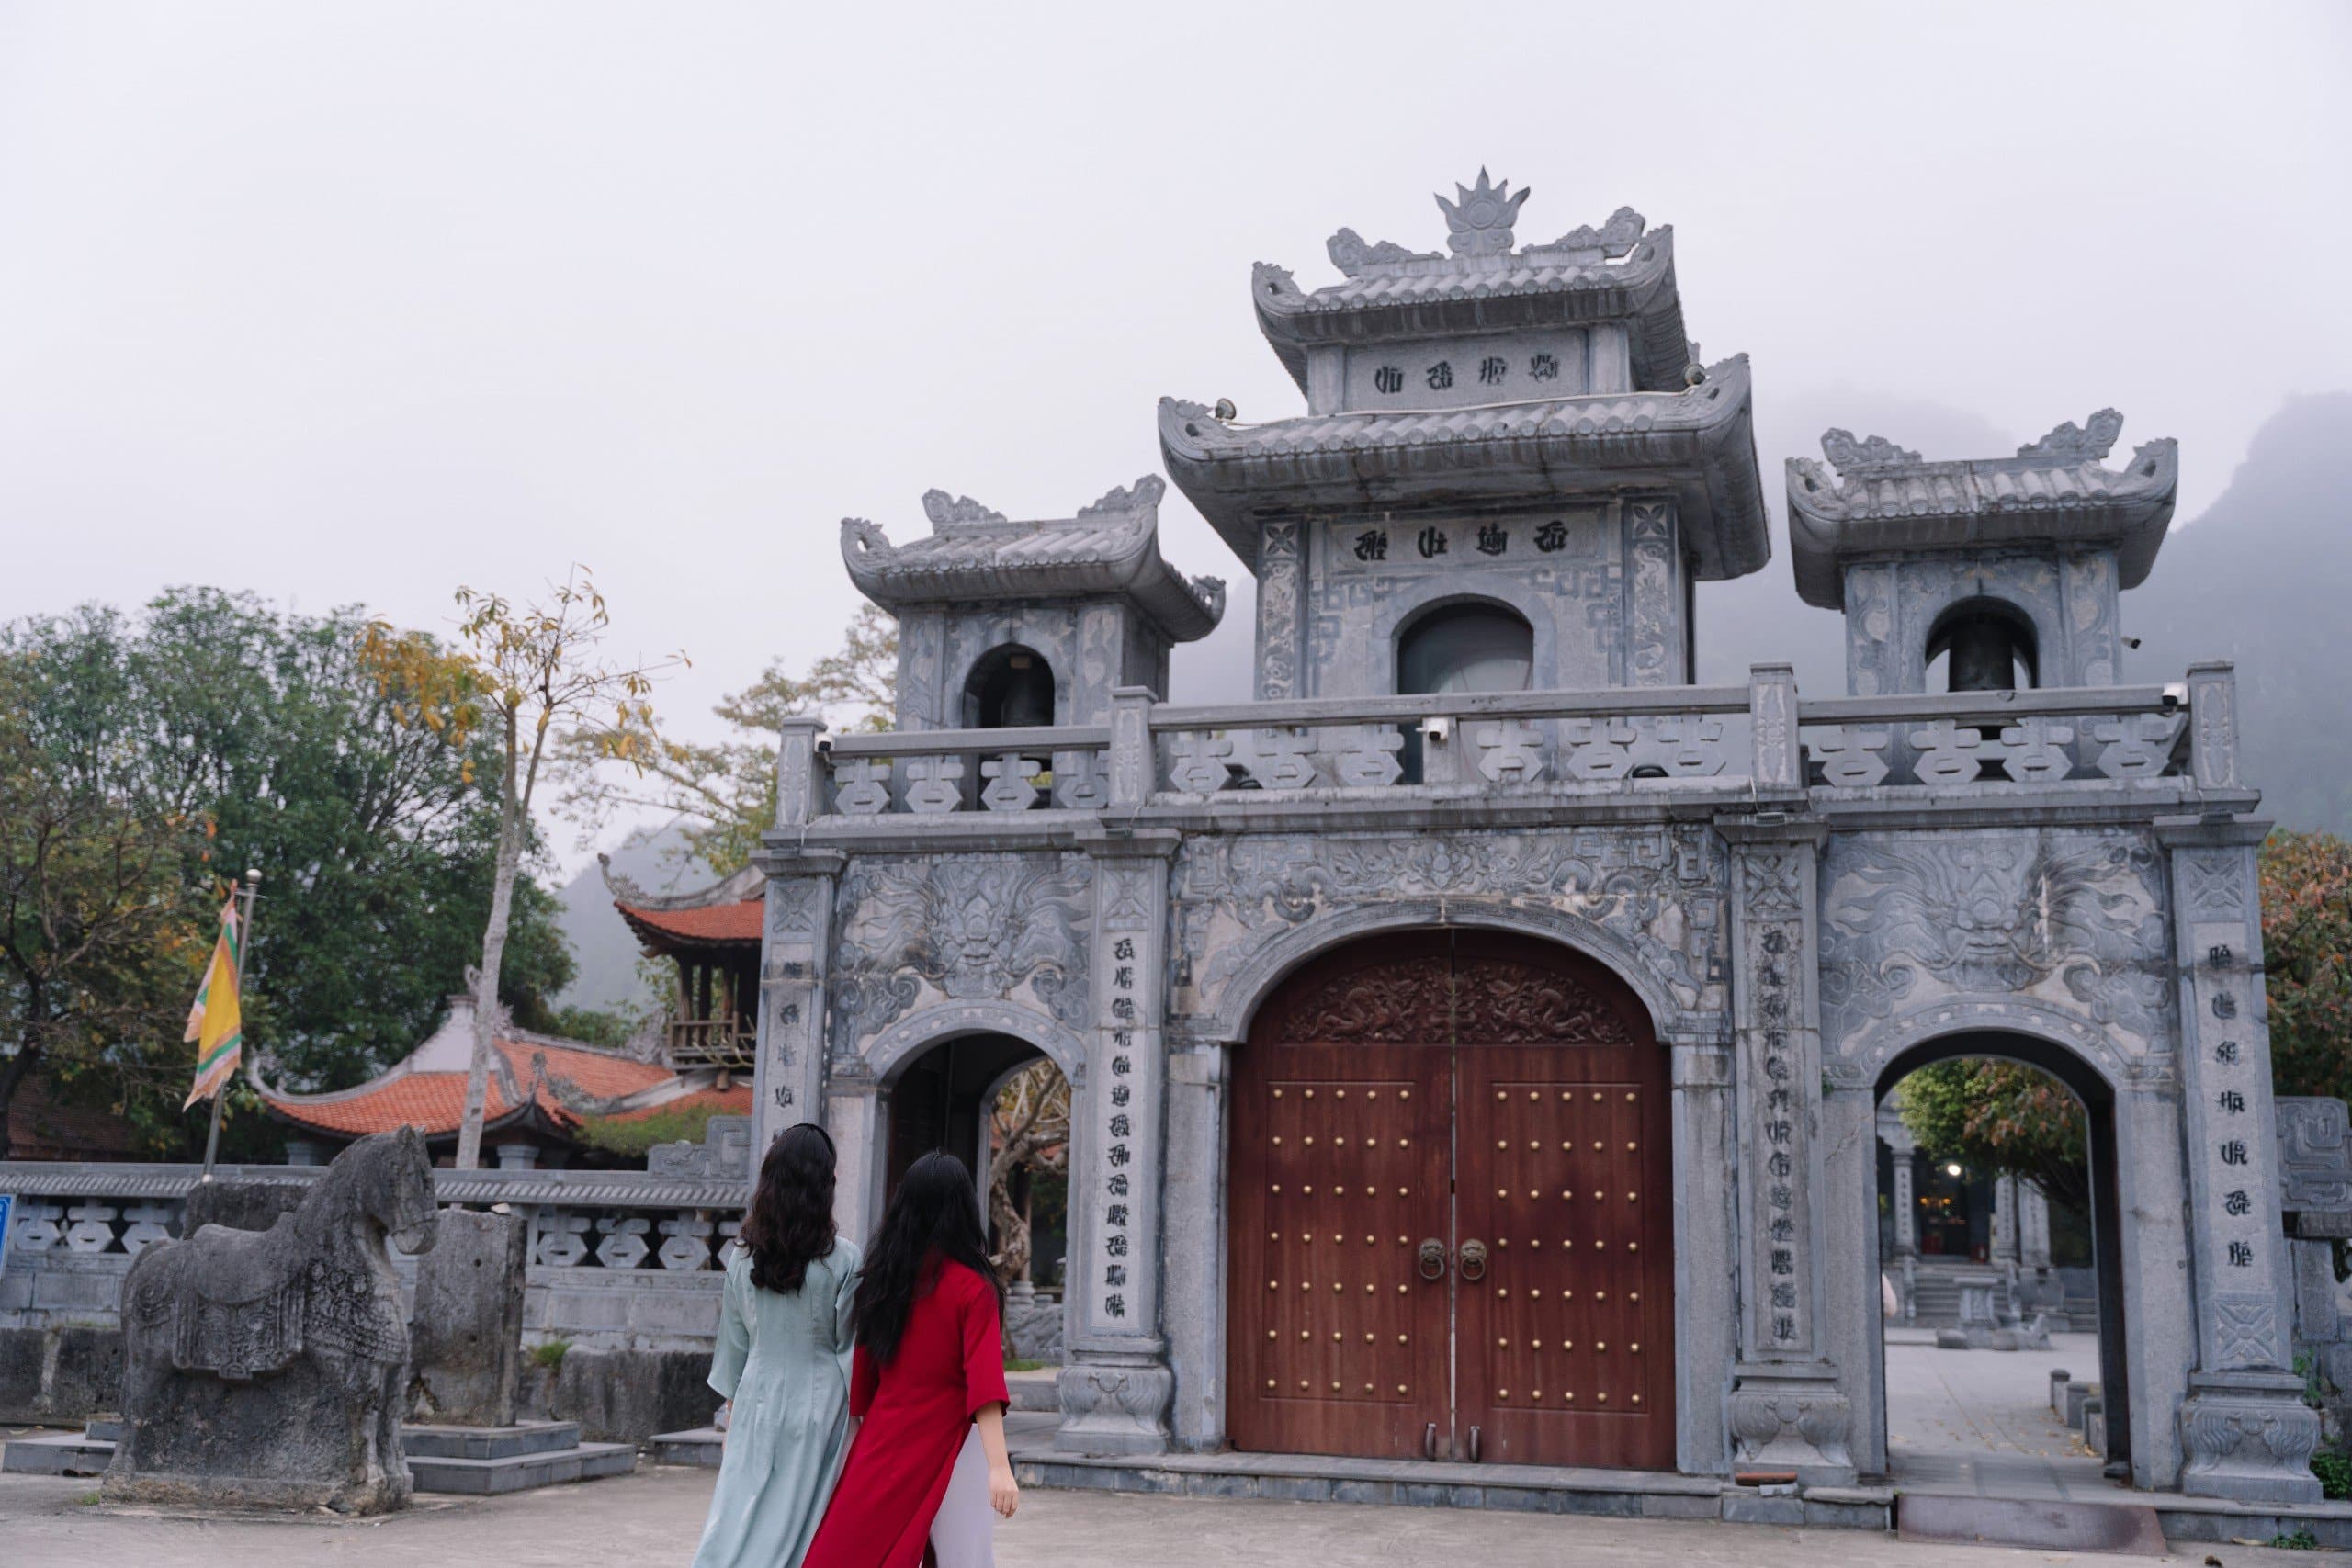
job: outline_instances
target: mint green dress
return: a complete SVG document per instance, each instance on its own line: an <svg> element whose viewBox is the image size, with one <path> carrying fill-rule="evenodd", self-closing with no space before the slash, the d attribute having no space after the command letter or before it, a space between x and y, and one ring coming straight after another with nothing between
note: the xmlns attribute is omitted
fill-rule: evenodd
<svg viewBox="0 0 2352 1568"><path fill-rule="evenodd" d="M718 1337L708 1383L733 1406L718 1483L693 1568L797 1568L817 1529L840 1472L847 1442L853 1300L863 1253L848 1240L838 1240L828 1256L809 1266L802 1289L788 1295L761 1289L752 1283L749 1251L738 1246L727 1259Z"/></svg>

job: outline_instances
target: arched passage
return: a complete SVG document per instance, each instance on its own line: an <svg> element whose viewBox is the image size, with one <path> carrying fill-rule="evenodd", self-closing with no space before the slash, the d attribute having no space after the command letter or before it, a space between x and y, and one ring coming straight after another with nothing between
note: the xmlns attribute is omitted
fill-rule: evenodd
<svg viewBox="0 0 2352 1568"><path fill-rule="evenodd" d="M1640 998L1616 976L1566 947L1521 936L1446 928L1363 938L1301 965L1259 1010L1234 1068L1229 1170L1228 1433L1240 1449L1637 1468L1669 1468L1675 1461L1671 1148L1667 1064Z"/></svg>
<svg viewBox="0 0 2352 1568"><path fill-rule="evenodd" d="M2111 1471L2130 1465L2132 1398L2125 1338L2125 1306L2115 1099L2112 1085L2096 1066L2069 1049L2036 1036L2004 1031L1961 1032L1919 1042L1888 1058L1874 1085L1875 1100L1883 1105L1902 1081L1925 1066L1962 1058L1987 1058L2021 1064L2047 1075L2070 1092L2084 1112L2086 1134L2092 1260L2097 1285L2099 1383L2106 1416L2107 1447L2104 1458ZM1883 1255L1867 1277L1874 1292L1887 1261ZM1874 1250L1881 1240L1875 1226L1870 1235ZM1883 1390L1886 1377L1882 1363L1877 1384ZM1878 1208L1879 1193L1871 1193L1871 1211ZM1877 1165L1870 1166L1876 1187Z"/></svg>

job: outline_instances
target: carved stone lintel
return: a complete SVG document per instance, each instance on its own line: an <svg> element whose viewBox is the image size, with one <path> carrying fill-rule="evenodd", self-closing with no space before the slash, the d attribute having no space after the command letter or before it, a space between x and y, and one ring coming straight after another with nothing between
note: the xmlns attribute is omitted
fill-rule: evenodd
<svg viewBox="0 0 2352 1568"><path fill-rule="evenodd" d="M1826 1363L1744 1364L1737 1367L1728 1413L1736 1461L1743 1467L1796 1470L1800 1483L1810 1486L1851 1484L1857 1472L1847 1446L1851 1412L1849 1399L1838 1389L1834 1369Z"/></svg>
<svg viewBox="0 0 2352 1568"><path fill-rule="evenodd" d="M1170 1446L1169 1416L1174 1391L1173 1373L1156 1354L1077 1351L1075 1360L1061 1371L1057 1381L1062 1417L1056 1439L1057 1448L1093 1453L1164 1453Z"/></svg>
<svg viewBox="0 0 2352 1568"><path fill-rule="evenodd" d="M2254 1502L2312 1502L2320 1498L2320 1483L2310 1469L2310 1460L2321 1436L2320 1414L2301 1404L2301 1377L2290 1372L2242 1371L2220 1375L2194 1374L2179 1415L2187 1460L2179 1480L2182 1493Z"/></svg>

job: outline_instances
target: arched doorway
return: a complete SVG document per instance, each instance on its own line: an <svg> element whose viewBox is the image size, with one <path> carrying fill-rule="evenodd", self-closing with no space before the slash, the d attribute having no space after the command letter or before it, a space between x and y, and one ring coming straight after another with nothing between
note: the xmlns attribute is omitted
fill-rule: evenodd
<svg viewBox="0 0 2352 1568"><path fill-rule="evenodd" d="M882 1203L885 1208L899 1179L917 1158L936 1149L956 1155L972 1173L987 1209L998 1142L995 1111L1006 1086L1030 1066L1051 1061L1030 1043L1003 1033L976 1033L942 1040L906 1063L889 1081ZM990 1214L991 1247L999 1245L996 1217Z"/></svg>
<svg viewBox="0 0 2352 1568"><path fill-rule="evenodd" d="M1229 1436L1243 1450L1626 1468L1670 1468L1674 1462L1671 1146L1667 1059L1634 992L1597 963L1551 942L1505 933L1447 930L1366 938L1301 967L1262 1007L1235 1068L1229 1168Z"/></svg>
<svg viewBox="0 0 2352 1568"><path fill-rule="evenodd" d="M2097 1069L2069 1050L2030 1035L1980 1030L1928 1040L1896 1055L1881 1070L1874 1095L1883 1109L1899 1086L1923 1068L1966 1058L2023 1065L2060 1085L2081 1110L2085 1137L2084 1186L2089 1234L2086 1247L2095 1300L2098 1392L2104 1413L2106 1446L2100 1457L2109 1475L2128 1475L2131 1462L2132 1393L2125 1334L2121 1222L2113 1091ZM1872 1210L1884 1211L1898 1198L1913 1204L1987 1202L1996 1185L1959 1161L1942 1167L1952 1191L1922 1191L1917 1176L1886 1190L1888 1172L1873 1160ZM1995 1213L1953 1221L1944 1245L1973 1259L1981 1255L1974 1242L1994 1230ZM1887 1231L1873 1226L1871 1239L1879 1256L1868 1277L1875 1292L1895 1259L1886 1254ZM1877 1382L1883 1394L1887 1386L1884 1338L1874 1337L1881 1361ZM2016 1247L2014 1213L2002 1220L2010 1235L1993 1249ZM1899 1469L1904 1455L1890 1431L1889 1464ZM2063 1315L2073 1301L2022 1305L2052 1307ZM2069 1362L2077 1382L2088 1381L2078 1362ZM2011 1179L2003 1189L2015 1198L2024 1185Z"/></svg>

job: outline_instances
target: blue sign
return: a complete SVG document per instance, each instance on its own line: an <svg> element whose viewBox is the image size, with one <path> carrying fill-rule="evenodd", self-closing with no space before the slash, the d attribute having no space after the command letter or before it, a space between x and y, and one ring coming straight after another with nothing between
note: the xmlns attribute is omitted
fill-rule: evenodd
<svg viewBox="0 0 2352 1568"><path fill-rule="evenodd" d="M9 1246L10 1224L16 1203L15 1195L6 1192L0 1192L0 1275L5 1275L10 1250Z"/></svg>

